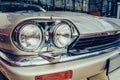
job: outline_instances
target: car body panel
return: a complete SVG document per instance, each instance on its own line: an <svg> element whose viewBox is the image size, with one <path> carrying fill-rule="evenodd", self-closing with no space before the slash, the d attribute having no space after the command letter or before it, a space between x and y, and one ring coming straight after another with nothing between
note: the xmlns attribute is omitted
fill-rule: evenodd
<svg viewBox="0 0 120 80"><path fill-rule="evenodd" d="M0 71L5 75L11 80L27 80L25 79L34 80L35 78L35 76L54 73L59 72L70 70L72 70L73 74L72 75L72 80L78 80L89 77L93 76L106 70L107 69L106 66L108 60L112 57L118 55L119 57L120 48L119 44L110 43L104 46L104 45L97 46L98 49L99 48L101 47L106 49L101 50L91 51L92 52L86 52L88 50L89 48L82 50L72 50L70 51L75 53L73 54L75 55L71 55L66 48L65 46L65 49L62 48L59 50L54 51L54 48L53 51L53 52L48 49L47 50L49 51L44 52L46 53L50 54L49 53L53 55L52 56L40 55L45 53L40 52L28 52L22 51L15 46L12 40L12 34L15 28L19 26L17 25L25 21L35 20L38 21L44 21L49 20L47 21L56 20L67 20L72 23L77 31L75 32L78 32L76 36L78 37L74 39L74 40L70 45L76 41L76 42L83 37L80 36L86 36L82 38L86 38L88 41L91 37L96 38L103 36L102 38L107 37L105 36L117 35L120 33L120 21L119 19L100 17L92 16L87 14L71 12L34 12L26 13L22 12L24 13L0 13L0 17L2 17L2 19L0 19ZM33 61L35 56L39 57L37 59L39 58L50 64L38 65L34 65L33 66L31 61L29 66L22 66L14 65L19 61L24 63L24 61L29 61L29 56L30 58L30 60ZM54 62L54 60L57 60L56 56L56 53L54 56L54 52L58 52L57 55L57 56L60 55L61 60L62 58L61 56L66 59L66 57L70 58L73 60L63 61L63 62L59 60ZM50 59L49 58L53 58L53 62L48 60ZM90 48L93 49L97 48L96 47L96 46L94 46ZM83 51L86 53L82 54L80 53ZM118 40L114 43L119 42L119 40ZM36 64L40 62L38 62L36 61ZM22 56L23 61L21 59ZM108 46L107 48L104 47ZM109 46L111 46L112 47L108 47ZM32 56L33 59L31 59ZM88 36L91 35L93 36ZM45 58L47 57L48 59ZM64 52L64 56L63 54Z"/></svg>

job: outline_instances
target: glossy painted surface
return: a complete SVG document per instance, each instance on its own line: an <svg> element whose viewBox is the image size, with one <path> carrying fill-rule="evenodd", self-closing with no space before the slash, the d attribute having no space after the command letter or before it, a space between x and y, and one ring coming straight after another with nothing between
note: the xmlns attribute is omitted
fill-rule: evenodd
<svg viewBox="0 0 120 80"><path fill-rule="evenodd" d="M72 70L73 72L72 80L77 80L95 75L105 70L106 63L109 58L115 55L119 55L120 47L118 44L117 46L113 44L112 47L105 49L102 51L91 52L91 54L73 55L72 56L68 55L67 49L52 50L52 49L47 51L43 51L43 55L39 53L35 53L34 55L30 52L25 52L20 50L16 47L12 41L12 35L13 31L17 26L18 24L23 22L26 21L33 20L39 22L55 20L64 20L64 19L68 20L73 23L78 32L77 37L82 38L86 38L97 36L105 36L119 34L120 26L120 21L119 19L107 18L100 18L85 14L80 13L66 12L40 12L36 13L25 13L21 14L17 13L0 13L0 17L2 17L2 19L0 19L0 47L2 51L0 53L0 68L2 72L6 74L7 77L11 80L25 80L27 79L32 80L36 77L34 76L41 75L51 73L64 71L68 70ZM71 50L71 52L76 53L80 53L80 51L76 52L78 51ZM103 33L107 33L105 35L101 34ZM61 60L60 61L58 57L60 57ZM14 65L18 63L18 65ZM54 55L52 54L55 53ZM29 62L26 61L31 61ZM59 62L61 61L62 63ZM10 65L7 64L12 64ZM17 66L15 67L12 66ZM26 67L23 66L28 66Z"/></svg>

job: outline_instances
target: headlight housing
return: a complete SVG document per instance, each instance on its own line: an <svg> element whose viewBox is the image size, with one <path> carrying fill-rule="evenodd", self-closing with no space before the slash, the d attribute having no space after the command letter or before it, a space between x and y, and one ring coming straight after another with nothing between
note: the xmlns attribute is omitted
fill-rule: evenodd
<svg viewBox="0 0 120 80"><path fill-rule="evenodd" d="M72 36L72 31L71 27L68 23L64 22L60 22L62 23L58 23L57 26L56 24L53 32L53 42L56 47L61 48L67 47L71 42Z"/></svg>
<svg viewBox="0 0 120 80"><path fill-rule="evenodd" d="M38 50L42 42L43 36L42 30L39 24L38 26L36 23L32 22L25 22L27 23L23 23L18 26L20 27L18 27L14 30L12 35L13 35L12 39L13 37L13 41L15 45L16 46L20 49L20 50L28 52L33 52L37 50L37 48Z"/></svg>
<svg viewBox="0 0 120 80"><path fill-rule="evenodd" d="M12 31L11 37L11 41L13 46L12 48L15 53L18 52L21 54L19 55L29 55L42 54L43 52L59 50L65 49L67 50L72 42L76 39L79 34L74 24L70 21L66 19L62 19L48 20L49 19L45 20L43 20L37 19L39 20L34 19L36 20L32 19L34 20L29 20L20 22Z"/></svg>

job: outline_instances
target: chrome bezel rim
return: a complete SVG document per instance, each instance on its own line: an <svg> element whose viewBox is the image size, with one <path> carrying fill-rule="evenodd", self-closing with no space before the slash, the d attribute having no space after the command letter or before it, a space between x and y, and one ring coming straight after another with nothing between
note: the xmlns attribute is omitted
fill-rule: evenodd
<svg viewBox="0 0 120 80"><path fill-rule="evenodd" d="M57 24L56 24L53 29L52 37L52 41L55 47L59 48L63 48L67 47L70 43L70 42L64 46L62 47L61 47L56 44L55 37L56 32L58 28L62 25L68 25L71 32L70 33L70 37L72 40L72 30L70 24L66 22L61 22Z"/></svg>
<svg viewBox="0 0 120 80"><path fill-rule="evenodd" d="M13 30L12 35L12 40L15 46L20 50L26 52L35 52L40 48L42 43L43 43L43 30L41 26L35 22L33 21L29 21L27 22L23 22L21 23ZM38 26L38 27L40 30L41 36L41 40L38 47L34 49L27 49L23 47L20 43L20 39L19 41L20 36L20 32L23 27L25 27L25 25L33 25ZM14 32L15 33L16 33L14 38L13 36ZM16 40L16 41L15 42L15 40Z"/></svg>

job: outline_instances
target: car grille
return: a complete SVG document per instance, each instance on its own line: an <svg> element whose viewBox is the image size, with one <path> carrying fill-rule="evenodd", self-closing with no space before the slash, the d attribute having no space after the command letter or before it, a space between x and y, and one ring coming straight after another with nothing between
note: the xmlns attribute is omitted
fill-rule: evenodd
<svg viewBox="0 0 120 80"><path fill-rule="evenodd" d="M120 34L115 34L115 35L101 36L100 37L98 36L99 37L86 38L81 39L81 38L78 40L72 48L75 49L84 49L89 47L100 46L98 45L103 45L117 41L119 38L120 40Z"/></svg>

